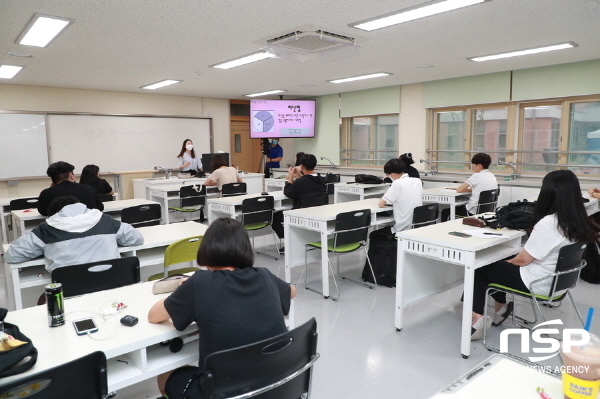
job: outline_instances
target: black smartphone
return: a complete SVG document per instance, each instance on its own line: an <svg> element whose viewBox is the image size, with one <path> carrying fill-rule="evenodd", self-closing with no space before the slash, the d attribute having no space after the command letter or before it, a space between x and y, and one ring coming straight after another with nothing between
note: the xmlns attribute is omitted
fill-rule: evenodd
<svg viewBox="0 0 600 399"><path fill-rule="evenodd" d="M450 235L454 235L460 237L466 238L471 237L471 235L466 233L455 231L449 232Z"/></svg>
<svg viewBox="0 0 600 399"><path fill-rule="evenodd" d="M78 335L85 335L89 333L94 333L98 331L98 328L92 318L84 318L86 319L82 319L74 321L73 322L74 327Z"/></svg>

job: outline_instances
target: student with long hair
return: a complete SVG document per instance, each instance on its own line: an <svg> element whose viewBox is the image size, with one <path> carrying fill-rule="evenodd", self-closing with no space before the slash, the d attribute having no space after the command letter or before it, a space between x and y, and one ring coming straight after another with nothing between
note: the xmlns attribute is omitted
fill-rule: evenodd
<svg viewBox="0 0 600 399"><path fill-rule="evenodd" d="M399 156L399 159L404 162L405 166L405 173L407 173L409 177L417 178L421 179L418 171L415 167L411 166L414 162L412 155L412 153L404 153Z"/></svg>
<svg viewBox="0 0 600 399"><path fill-rule="evenodd" d="M114 194L114 190L106 180L100 177L99 167L95 165L86 165L83 169L81 175L79 183L84 184L90 186L95 189L98 194L105 194L110 195Z"/></svg>
<svg viewBox="0 0 600 399"><path fill-rule="evenodd" d="M201 160L197 157L192 140L188 139L184 139L181 150L177 157L179 161L179 170L183 172L187 172L195 175L198 171L202 169L202 165Z"/></svg>
<svg viewBox="0 0 600 399"><path fill-rule="evenodd" d="M253 250L247 233L239 221L228 218L219 218L212 223L207 230L198 251L197 265L206 266L208 270L199 270L181 284L169 297L160 300L150 309L148 318L151 323L160 323L171 319L176 329L182 331L195 321L200 335L199 341L199 367L186 366L159 376L158 382L160 393L168 395L169 399L175 399L187 397L197 398L202 397L198 379L201 375L205 357L212 353L260 341L277 335L287 331L283 317L289 313L291 300L296 294L296 289L278 278L265 268L253 267L254 259Z"/></svg>
<svg viewBox="0 0 600 399"><path fill-rule="evenodd" d="M233 167L228 166L224 155L217 154L212 157L211 168L212 172L206 179L204 183L205 186L218 186L219 191L221 191L223 184L234 183L243 181L239 176L237 170Z"/></svg>
<svg viewBox="0 0 600 399"><path fill-rule="evenodd" d="M484 323L499 325L512 313L513 303L506 303L506 294L499 292L493 294L496 313L494 319L483 320L486 290L489 283L495 283L525 292L530 292L530 283L554 273L560 249L567 245L575 243L587 243L595 240L596 236L583 204L579 182L575 174L568 170L558 170L549 173L544 177L538 199L535 204L532 223L533 229L527 242L519 254L508 260L501 260L476 270L474 279L472 331L472 340L481 339L483 335ZM547 279L534 287L534 294L547 295L551 288L551 279Z"/></svg>

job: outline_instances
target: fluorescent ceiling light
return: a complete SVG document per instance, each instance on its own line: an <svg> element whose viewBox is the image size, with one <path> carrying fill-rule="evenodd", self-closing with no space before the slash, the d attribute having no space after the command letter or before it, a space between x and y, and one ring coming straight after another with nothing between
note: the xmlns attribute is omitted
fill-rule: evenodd
<svg viewBox="0 0 600 399"><path fill-rule="evenodd" d="M42 47L46 46L61 32L75 20L65 18L35 13L17 39L16 43L23 45Z"/></svg>
<svg viewBox="0 0 600 399"><path fill-rule="evenodd" d="M333 80L328 81L328 82L333 83L342 83L359 80L374 78L392 75L390 73L380 72L382 73L377 73L352 77Z"/></svg>
<svg viewBox="0 0 600 399"><path fill-rule="evenodd" d="M363 21L348 25L349 26L368 31L372 31L378 29L406 22L426 17L461 8L491 0L445 0L443 1L435 1L426 3L418 6L405 9L400 11Z"/></svg>
<svg viewBox="0 0 600 399"><path fill-rule="evenodd" d="M572 42L566 42L564 43L557 44L534 48L514 51L492 55L469 58L466 59L473 61L479 62L513 57L539 53L552 51L566 49L570 48L577 47L577 44Z"/></svg>
<svg viewBox="0 0 600 399"><path fill-rule="evenodd" d="M4 65L0 65L0 78L5 79L11 79L23 68L22 66Z"/></svg>
<svg viewBox="0 0 600 399"><path fill-rule="evenodd" d="M272 91L268 91L250 94L245 95L245 96L250 97L255 97L273 94L283 93L287 91L285 90L270 90Z"/></svg>
<svg viewBox="0 0 600 399"><path fill-rule="evenodd" d="M215 68L224 69L228 69L254 62L269 58L274 58L277 56L267 51L262 50L257 52L246 55L242 57L216 64L209 66Z"/></svg>
<svg viewBox="0 0 600 399"><path fill-rule="evenodd" d="M155 83L140 87L143 89L153 90L181 82L181 80L173 80L167 79Z"/></svg>

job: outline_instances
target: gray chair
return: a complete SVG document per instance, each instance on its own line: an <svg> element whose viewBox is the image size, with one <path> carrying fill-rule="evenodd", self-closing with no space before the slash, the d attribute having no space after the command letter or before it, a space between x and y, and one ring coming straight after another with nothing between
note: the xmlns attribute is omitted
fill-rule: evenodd
<svg viewBox="0 0 600 399"><path fill-rule="evenodd" d="M156 225L160 224L162 218L161 211L161 204L145 204L122 209L121 214L121 221L129 224L135 227L142 227Z"/></svg>
<svg viewBox="0 0 600 399"><path fill-rule="evenodd" d="M249 198L242 200L241 217L241 222L246 231L250 233L265 228L269 228L274 238L277 254L278 255L272 258L279 260L279 240L272 227L274 207L274 196L261 196L259 197ZM254 243L254 234L251 234L252 243L252 247L255 248Z"/></svg>
<svg viewBox="0 0 600 399"><path fill-rule="evenodd" d="M525 292L497 284L489 284L486 293L486 301L484 309L484 317L487 317L488 309L488 300L490 295L496 292L502 292L512 296L513 303L516 296L528 299L531 303L533 309L534 319L531 321L521 317L517 317L513 311L511 319L515 326L523 328L528 328L533 325L537 325L538 320L538 316L544 321L546 321L539 303L541 302L551 308L555 308L559 306L564 298L568 297L582 325L586 325L577 306L574 301L570 291L576 286L581 269L587 264L583 258L587 244L583 243L575 243L561 248L559 252L558 259L554 273L550 274L543 278L533 281L529 287L529 292ZM541 282L547 280L551 280L551 289L548 295L532 295L531 292L535 292L534 288ZM499 353L499 349L492 346L487 343L487 326L484 322L484 329L483 344L490 351ZM509 353L503 353L508 356L533 365L538 365L529 360ZM516 320L520 320L518 324Z"/></svg>
<svg viewBox="0 0 600 399"><path fill-rule="evenodd" d="M292 330L271 338L255 343L231 349L215 352L207 356L204 363L204 377L201 384L205 398L258 398L262 399L305 398L310 398L312 366L320 356L317 350L317 324L314 317L304 324Z"/></svg>
<svg viewBox="0 0 600 399"><path fill-rule="evenodd" d="M206 202L206 186L202 185L198 186L192 185L182 186L179 190L179 206L175 207L169 207L170 210L175 210L180 214L191 213L193 219L193 212L199 212L199 217L200 221L204 221L203 212Z"/></svg>
<svg viewBox="0 0 600 399"><path fill-rule="evenodd" d="M497 206L498 198L500 191L499 186L497 189L482 191L480 194L478 202L476 214L486 213L487 212L495 212Z"/></svg>
<svg viewBox="0 0 600 399"><path fill-rule="evenodd" d="M31 395L26 396L38 399L54 399L58 398L81 399L101 399L107 397L108 392L106 355L102 352L98 351L46 370L20 378L0 387L0 398L11 398L26 397L21 394L31 388L31 384L37 384L40 389Z"/></svg>
<svg viewBox="0 0 600 399"><path fill-rule="evenodd" d="M329 204L329 196L327 192L317 192L305 194L301 196L301 208L306 208L325 205Z"/></svg>
<svg viewBox="0 0 600 399"><path fill-rule="evenodd" d="M221 197L236 196L243 195L247 194L247 187L246 183L240 182L236 183L233 183L223 184L221 190Z"/></svg>
<svg viewBox="0 0 600 399"><path fill-rule="evenodd" d="M439 214L439 204L435 203L436 204L428 204L417 207L414 208L411 228L415 228L422 227L437 223Z"/></svg>

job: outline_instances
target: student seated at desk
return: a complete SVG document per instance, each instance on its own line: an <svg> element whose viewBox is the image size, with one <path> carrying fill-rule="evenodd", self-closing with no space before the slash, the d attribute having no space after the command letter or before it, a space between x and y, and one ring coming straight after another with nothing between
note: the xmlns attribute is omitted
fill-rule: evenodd
<svg viewBox="0 0 600 399"><path fill-rule="evenodd" d="M49 217L37 227L28 233L11 243L5 255L5 262L10 263L19 263L45 255L46 268L49 272L58 267L119 258L118 246L130 246L143 244L143 237L135 228L95 209L89 209L75 197L71 196L57 197L50 205L48 209Z"/></svg>
<svg viewBox="0 0 600 399"><path fill-rule="evenodd" d="M96 192L92 187L85 185L76 183L73 172L74 166L66 162L60 161L50 165L47 170L47 175L52 179L52 186L43 190L40 194L38 200L38 210L41 215L50 216L48 210L51 203L59 197L68 196L72 196L76 198L88 208L93 209L104 210L104 205Z"/></svg>
<svg viewBox="0 0 600 399"><path fill-rule="evenodd" d="M223 185L226 184L239 182L240 183L244 181L239 177L237 170L233 167L229 167L223 155L218 154L213 156L211 163L211 167L212 173L206 179L204 183L205 186L218 186L219 191L221 191Z"/></svg>
<svg viewBox="0 0 600 399"><path fill-rule="evenodd" d="M304 194L313 193L325 193L327 190L325 179L313 171L317 164L317 158L312 154L305 154L301 156L299 168L295 167L290 167L286 178L286 182L283 193L286 197L293 199L293 209L301 208L301 198ZM280 239L284 238L283 213L282 211L274 213L272 228ZM282 246L279 252L283 253L284 250Z"/></svg>
<svg viewBox="0 0 600 399"><path fill-rule="evenodd" d="M95 189L98 194L113 195L114 191L108 182L100 177L99 167L95 165L87 165L83 168L79 183L90 186Z"/></svg>
<svg viewBox="0 0 600 399"><path fill-rule="evenodd" d="M498 261L476 270L474 277L472 326L472 340L482 339L483 335L484 323L499 325L511 315L513 307L512 302L507 304L505 294L501 292L493 294L496 313L493 321L488 315L488 321L483 318L486 290L489 283L495 283L525 292L530 292L529 287L532 282L554 273L560 249L564 246L578 242L585 243L595 241L596 236L581 199L579 180L571 170L558 170L549 173L544 177L538 199L535 203L533 218L533 229L530 236L521 252L511 259ZM546 279L535 287L535 294L548 295L551 288L552 279Z"/></svg>
<svg viewBox="0 0 600 399"><path fill-rule="evenodd" d="M456 207L456 215L462 217L467 217L477 212L480 193L483 191L498 189L498 184L496 178L488 169L491 163L491 158L488 154L482 153L478 153L473 156L471 160L471 168L474 173L470 178L456 189L457 193L468 192L472 193L466 205ZM441 221L447 221L450 213L450 209L443 209L441 216Z"/></svg>
<svg viewBox="0 0 600 399"><path fill-rule="evenodd" d="M182 331L193 322L197 323L200 336L199 367L186 366L159 376L158 383L161 394L167 394L169 399L177 399L186 397L201 398L202 396L198 380L201 376L204 359L211 353L252 343L275 336L287 331L283 317L289 313L291 300L296 294L296 289L275 276L265 268L253 267L254 257L253 250L247 233L239 221L227 218L219 218L210 225L205 234L198 252L197 261L199 265L208 267L208 271L200 270L187 279L168 297L159 301L150 309L148 318L151 323L161 323L171 318L176 329ZM183 391L189 385L188 391Z"/></svg>
<svg viewBox="0 0 600 399"><path fill-rule="evenodd" d="M378 201L378 206L382 208L391 203L395 222L393 227L386 227L377 231L379 233L390 234L409 229L412 223L414 208L422 205L422 199L423 191L421 179L410 177L406 171L406 165L400 159L392 158L384 166L384 173L392 179L392 184L382 198Z"/></svg>

